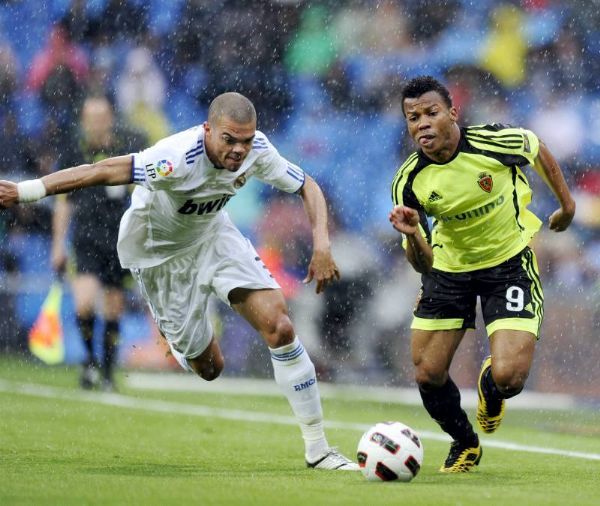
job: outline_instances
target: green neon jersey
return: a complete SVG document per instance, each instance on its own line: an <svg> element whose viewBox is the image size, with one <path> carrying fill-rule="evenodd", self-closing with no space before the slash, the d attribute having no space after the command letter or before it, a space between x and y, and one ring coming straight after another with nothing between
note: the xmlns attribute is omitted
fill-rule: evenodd
<svg viewBox="0 0 600 506"><path fill-rule="evenodd" d="M465 272L495 266L520 252L540 228L541 222L527 207L531 200L532 191L522 168L529 164L533 165L539 149L539 140L532 131L495 124L461 128L461 138L456 152L448 162L442 164L433 162L420 151L411 154L397 172L392 183L392 199L395 205L405 205L419 211L421 229L433 249L434 257L433 267L442 271Z"/></svg>

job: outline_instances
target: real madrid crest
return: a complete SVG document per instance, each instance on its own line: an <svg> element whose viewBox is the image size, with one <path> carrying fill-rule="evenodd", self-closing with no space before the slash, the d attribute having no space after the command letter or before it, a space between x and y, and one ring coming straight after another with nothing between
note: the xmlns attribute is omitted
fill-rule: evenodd
<svg viewBox="0 0 600 506"><path fill-rule="evenodd" d="M247 179L245 174L243 174L236 178L236 179L233 184L234 188L238 189L245 185Z"/></svg>
<svg viewBox="0 0 600 506"><path fill-rule="evenodd" d="M492 192L493 184L493 180L491 175L487 173L483 172L479 174L479 176L478 183L481 189L488 193Z"/></svg>

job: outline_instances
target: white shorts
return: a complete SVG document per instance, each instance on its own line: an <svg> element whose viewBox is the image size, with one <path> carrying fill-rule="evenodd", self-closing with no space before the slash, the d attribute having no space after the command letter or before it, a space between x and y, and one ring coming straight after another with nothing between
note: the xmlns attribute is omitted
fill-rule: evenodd
<svg viewBox="0 0 600 506"><path fill-rule="evenodd" d="M213 294L229 306L228 294L235 288L264 289L279 289L280 287L264 264L253 246L228 219L219 226L212 240L205 241L199 248L154 267L131 270L140 287L142 295L148 304L161 333L165 336L171 347L188 358L194 358L201 354L209 345L213 336L213 332L208 313L208 298Z"/></svg>

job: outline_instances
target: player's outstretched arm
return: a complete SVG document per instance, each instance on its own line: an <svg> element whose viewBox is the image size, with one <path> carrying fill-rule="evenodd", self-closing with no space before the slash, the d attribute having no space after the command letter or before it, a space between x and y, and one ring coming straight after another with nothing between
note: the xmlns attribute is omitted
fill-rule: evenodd
<svg viewBox="0 0 600 506"><path fill-rule="evenodd" d="M307 275L303 282L309 284L314 278L316 281L316 293L322 292L326 286L335 280L340 278L339 270L331 254L328 226L327 206L324 196L319 186L310 176L306 175L305 182L300 194L303 200L305 211L311 224L313 239L313 254L309 266Z"/></svg>
<svg viewBox="0 0 600 506"><path fill-rule="evenodd" d="M9 208L19 203L34 202L46 196L63 193L67 193L74 190L94 186L112 186L132 183L132 155L126 155L106 159L94 164L87 164L61 170L37 179L16 183L8 181L0 181L0 208Z"/></svg>
<svg viewBox="0 0 600 506"><path fill-rule="evenodd" d="M549 219L549 228L557 232L564 231L570 224L574 216L576 207L575 201L572 197L559 165L554 157L541 140L538 154L535 160L534 167L536 171L552 191L560 204L560 208L553 212Z"/></svg>
<svg viewBox="0 0 600 506"><path fill-rule="evenodd" d="M406 255L409 262L418 273L426 273L431 271L433 264L433 252L431 247L424 238L419 229L419 225L420 219L417 211L407 206L397 205L390 211L389 220L395 229L405 235L407 239Z"/></svg>

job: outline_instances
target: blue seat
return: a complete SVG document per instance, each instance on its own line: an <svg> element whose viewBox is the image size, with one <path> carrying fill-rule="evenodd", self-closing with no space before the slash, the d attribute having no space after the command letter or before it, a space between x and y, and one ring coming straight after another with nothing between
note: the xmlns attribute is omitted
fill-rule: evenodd
<svg viewBox="0 0 600 506"><path fill-rule="evenodd" d="M26 234L14 234L10 236L8 248L17 259L20 272L24 274L38 274L42 277L50 277L52 272L50 265L50 245L51 247L50 236L32 233Z"/></svg>
<svg viewBox="0 0 600 506"><path fill-rule="evenodd" d="M15 296L17 317L20 324L27 328L31 326L36 318L47 293L46 289L50 286L53 274L49 264L50 241L47 237L34 234L19 234L10 237L8 249L17 260L18 266L22 276L22 284L21 291Z"/></svg>
<svg viewBox="0 0 600 506"><path fill-rule="evenodd" d="M186 91L173 89L168 94L165 106L165 111L170 124L173 131L178 131L186 129L198 124L204 121L206 116L206 111L199 104L197 100L189 95Z"/></svg>
<svg viewBox="0 0 600 506"><path fill-rule="evenodd" d="M24 73L26 73L34 56L43 45L46 39L51 20L50 11L38 2L15 2L2 6L4 23L2 24L3 35L11 44L21 63Z"/></svg>
<svg viewBox="0 0 600 506"><path fill-rule="evenodd" d="M153 33L160 35L168 34L171 33L178 22L179 15L181 8L182 0L171 0L167 1L161 0L151 0L149 3L149 27Z"/></svg>
<svg viewBox="0 0 600 506"><path fill-rule="evenodd" d="M45 122L45 114L44 109L38 96L34 94L22 92L24 93L18 93L15 97L15 111L20 126L25 134L34 136L40 133L44 126Z"/></svg>

